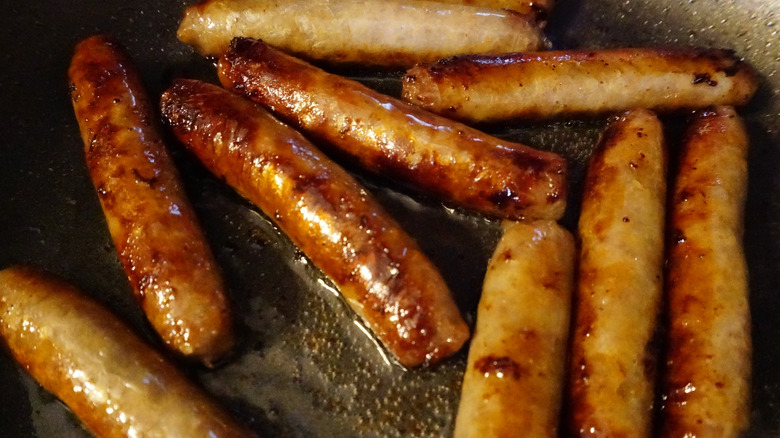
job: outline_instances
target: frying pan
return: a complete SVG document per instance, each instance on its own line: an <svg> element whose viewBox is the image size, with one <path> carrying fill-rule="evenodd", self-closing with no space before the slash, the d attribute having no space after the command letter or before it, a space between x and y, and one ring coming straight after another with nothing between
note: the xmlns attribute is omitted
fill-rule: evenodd
<svg viewBox="0 0 780 438"><path fill-rule="evenodd" d="M237 311L242 337L237 353L215 371L180 365L238 417L268 437L434 437L451 435L466 350L434 368L405 371L391 360L355 319L329 283L264 216L215 179L171 142L188 190L226 276ZM81 141L69 101L66 73L74 44L99 31L115 36L133 57L152 95L157 96L173 76L188 76L214 81L213 66L175 39L175 30L188 0L158 1L77 0L66 5L51 0L7 4L0 21L0 268L12 263L29 263L62 276L116 312L152 343L158 345L136 306L114 250L84 163ZM763 81L752 104L743 110L752 140L745 238L750 275L754 344L753 422L751 437L777 436L780 431L780 366L780 293L777 288L780 269L780 72L780 0L656 0L559 0L547 30L555 48L639 46L673 44L732 48L758 69ZM417 240L441 270L468 322L472 324L486 265L498 235L498 223L450 208L386 181L351 169ZM35 383L3 351L0 360L0 435L11 437L90 437L67 408ZM599 134L603 119L528 125L523 123L489 127L495 134L564 154L573 165L571 205L562 223L571 229L576 222L583 165ZM349 71L341 73L361 77L366 83L389 93L398 93L398 75ZM667 120L672 146L678 137L679 119Z"/></svg>

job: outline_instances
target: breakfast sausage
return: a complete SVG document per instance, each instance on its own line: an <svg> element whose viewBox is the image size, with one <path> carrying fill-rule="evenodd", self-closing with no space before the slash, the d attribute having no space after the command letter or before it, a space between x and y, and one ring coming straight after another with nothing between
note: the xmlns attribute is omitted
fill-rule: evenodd
<svg viewBox="0 0 780 438"><path fill-rule="evenodd" d="M503 222L504 233L489 263L478 308L475 332L471 341L454 431L454 438L514 437L519 436L556 438L562 401L574 270L575 244L570 233L552 221L540 220L531 222Z"/></svg>
<svg viewBox="0 0 780 438"><path fill-rule="evenodd" d="M217 57L223 55L233 37L248 37L260 39L289 53L311 60L385 67L410 67L418 62L430 61L462 53L498 53L541 49L545 42L542 32L530 17L504 10L417 0L331 0L327 1L309 0L280 1L264 0L208 0L186 10L178 31L179 40L195 47L202 54Z"/></svg>
<svg viewBox="0 0 780 438"><path fill-rule="evenodd" d="M233 323L223 279L180 181L179 176L158 131L156 114L144 91L139 77L126 53L112 40L103 36L94 36L77 44L69 72L73 105L85 147L87 165L101 204L116 250L136 296L152 326L171 349L187 357L211 364L225 355L233 345Z"/></svg>
<svg viewBox="0 0 780 438"><path fill-rule="evenodd" d="M453 122L369 89L357 82L321 70L277 50L260 41L248 39L235 39L229 51L219 60L219 77L225 87L240 93L269 108L285 120L325 144L352 158L371 171L390 177L453 204L494 217L516 219L527 217L557 219L564 213L566 190L566 161L554 153L537 151L527 146L498 139L461 124Z"/></svg>
<svg viewBox="0 0 780 438"><path fill-rule="evenodd" d="M679 171L675 182L671 208L667 279L668 311L669 315L662 437L741 437L748 427L750 414L751 332L747 267L743 249L744 209L746 199L748 135L733 107L720 106L698 112L686 131Z"/></svg>
<svg viewBox="0 0 780 438"><path fill-rule="evenodd" d="M298 132L278 121L261 107L218 86L192 80L178 80L162 96L162 111L175 135L212 171L267 214L290 238L338 287L348 303L387 348L406 366L435 362L457 351L468 338L468 330L440 274L413 241L356 180L317 149Z"/></svg>
<svg viewBox="0 0 780 438"><path fill-rule="evenodd" d="M13 266L0 271L0 335L13 356L25 370L45 388L65 403L92 433L100 437L140 437L179 438L212 437L234 438L255 437L252 432L240 425L205 393L186 378L176 367L145 343L113 314L64 281L29 267Z"/></svg>
<svg viewBox="0 0 780 438"><path fill-rule="evenodd" d="M757 75L749 65L740 61L731 51L699 48L680 48L648 49L610 49L590 51L553 51L533 53L516 53L497 56L463 55L445 59L429 65L421 65L411 68L403 79L403 99L439 114L470 122L494 122L513 119L544 119L598 115L637 108L646 108L661 112L704 107L716 104L745 105L758 87Z"/></svg>
<svg viewBox="0 0 780 438"><path fill-rule="evenodd" d="M583 201L578 228L580 255L572 344L570 390L571 436L653 437L653 411L657 355L655 329L659 322L663 290L664 236L666 189L666 162L662 124L649 110L632 110L614 118L602 135L599 146L590 161L584 186Z"/></svg>

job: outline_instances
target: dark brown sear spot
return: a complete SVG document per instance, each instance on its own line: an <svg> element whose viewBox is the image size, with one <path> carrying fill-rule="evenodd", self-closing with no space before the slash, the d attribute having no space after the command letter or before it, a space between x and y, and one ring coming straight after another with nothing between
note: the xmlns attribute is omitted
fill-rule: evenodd
<svg viewBox="0 0 780 438"><path fill-rule="evenodd" d="M719 82L712 80L710 73L699 73L694 75L694 79L692 82L694 85L702 83L704 83L710 86L717 86Z"/></svg>
<svg viewBox="0 0 780 438"><path fill-rule="evenodd" d="M499 207L506 205L513 200L516 199L510 187L505 187L500 191L492 193L488 197L489 201Z"/></svg>
<svg viewBox="0 0 780 438"><path fill-rule="evenodd" d="M501 258L502 259L507 262L512 260L514 258L513 254L511 250L508 249L502 253Z"/></svg>
<svg viewBox="0 0 780 438"><path fill-rule="evenodd" d="M133 168L132 173L137 181L146 185L152 188L157 184L158 178L155 172L151 172L147 170L142 170L137 168Z"/></svg>
<svg viewBox="0 0 780 438"><path fill-rule="evenodd" d="M511 358L504 356L498 357L490 355L478 359L474 364L474 369L486 376L493 374L499 377L510 377L517 380L522 376L522 370L520 365Z"/></svg>
<svg viewBox="0 0 780 438"><path fill-rule="evenodd" d="M725 73L726 77L732 77L736 75L742 68L742 63L741 61L737 61L732 65L723 69L724 73Z"/></svg>

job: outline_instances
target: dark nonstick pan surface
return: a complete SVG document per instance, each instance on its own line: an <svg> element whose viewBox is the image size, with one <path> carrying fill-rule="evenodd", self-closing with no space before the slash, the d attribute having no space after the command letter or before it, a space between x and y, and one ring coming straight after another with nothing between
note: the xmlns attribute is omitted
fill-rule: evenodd
<svg viewBox="0 0 780 438"><path fill-rule="evenodd" d="M235 356L214 371L181 365L197 381L239 417L267 437L435 437L451 435L466 355L465 350L433 369L403 370L367 335L328 282L262 214L231 191L171 142L190 194L226 276L237 311L243 339ZM150 1L80 0L66 3L42 0L6 5L0 17L0 269L12 263L29 263L64 277L111 308L152 343L157 343L133 302L86 169L78 130L69 99L66 72L75 43L97 32L110 33L128 49L155 99L173 77L186 76L214 80L213 66L174 37L186 1L154 2ZM745 243L750 271L754 348L753 437L777 436L780 431L780 316L780 108L780 0L658 0L650 3L631 0L560 0L550 20L549 35L556 48L668 45L693 45L732 48L758 69L763 80L756 98L742 113L749 127L752 143ZM381 179L356 172L438 265L468 320L472 325L486 264L498 236L498 223L452 209ZM90 437L67 408L35 383L3 350L0 355L0 435L10 437ZM592 120L488 127L493 133L566 155L573 164L572 198L563 224L572 229L576 223L582 168L605 121ZM389 93L398 93L397 75L343 71ZM682 119L668 118L669 138L673 151Z"/></svg>

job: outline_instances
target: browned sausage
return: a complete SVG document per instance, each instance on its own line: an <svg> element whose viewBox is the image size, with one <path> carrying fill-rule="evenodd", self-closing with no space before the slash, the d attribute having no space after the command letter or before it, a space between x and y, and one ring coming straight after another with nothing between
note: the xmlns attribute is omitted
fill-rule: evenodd
<svg viewBox="0 0 780 438"><path fill-rule="evenodd" d="M174 133L213 172L262 209L321 270L334 281L349 304L390 351L406 366L437 361L458 350L468 337L468 330L441 276L412 240L357 181L318 150L295 130L281 123L259 106L217 86L191 80L179 80L162 96L162 110Z"/></svg>
<svg viewBox="0 0 780 438"><path fill-rule="evenodd" d="M743 435L749 425L750 405L751 345L748 276L743 247L744 214L747 186L747 168L748 136L740 119L732 107L716 107L697 113L690 125L684 141L679 173L675 182L671 210L667 281L667 289L669 313L667 370L664 393L663 437L737 437Z"/></svg>
<svg viewBox="0 0 780 438"><path fill-rule="evenodd" d="M534 53L518 53L496 56L465 55L442 60L430 65L421 65L410 69L404 79L402 95L405 100L442 115L473 122L492 122L511 119L541 119L596 115L639 108L646 108L662 112L703 107L715 104L743 105L751 98L758 86L757 75L749 65L740 61L731 51L699 48L671 48L667 49L611 49L591 51L554 51Z"/></svg>
<svg viewBox="0 0 780 438"><path fill-rule="evenodd" d="M110 312L64 281L30 268L15 266L0 271L0 334L15 359L44 387L64 402L92 433L100 437L215 438L242 438L255 436L252 432L237 423L205 393L188 380L179 370L146 344Z"/></svg>
<svg viewBox="0 0 780 438"><path fill-rule="evenodd" d="M234 37L250 37L260 39L280 49L304 58L330 62L389 67L409 67L418 62L431 62L444 57L464 53L501 53L542 49L545 42L544 36L532 17L500 9L415 0L289 0L285 1L263 0L208 0L187 9L178 31L179 40L195 47L202 54L218 57L222 55Z"/></svg>
<svg viewBox="0 0 780 438"><path fill-rule="evenodd" d="M475 332L471 342L454 432L454 438L504 438L520 436L556 438L562 401L575 259L575 244L570 233L552 221L541 220L530 222L505 222L503 235L489 263L479 304Z"/></svg>
<svg viewBox="0 0 780 438"><path fill-rule="evenodd" d="M613 119L603 134L598 148L591 159L586 177L579 225L580 255L571 358L571 431L573 436L653 437L653 410L656 376L654 371L658 353L654 347L654 333L658 324L663 292L664 235L666 190L665 165L666 161L662 125L651 111L634 109Z"/></svg>
<svg viewBox="0 0 780 438"><path fill-rule="evenodd" d="M220 271L205 240L156 125L156 114L128 57L116 42L102 36L94 36L77 45L69 71L73 105L84 143L87 164L120 259L138 300L152 326L171 349L185 356L210 364L225 355L233 345L232 318Z"/></svg>
<svg viewBox="0 0 780 438"><path fill-rule="evenodd" d="M457 205L496 217L515 219L526 217L557 219L564 213L566 190L566 164L563 158L553 153L536 151L529 147L501 140L376 92L354 81L323 71L279 51L260 41L248 39L235 39L230 49L219 61L219 77L225 87L246 95L277 113L290 123L353 158L372 171L392 177Z"/></svg>

